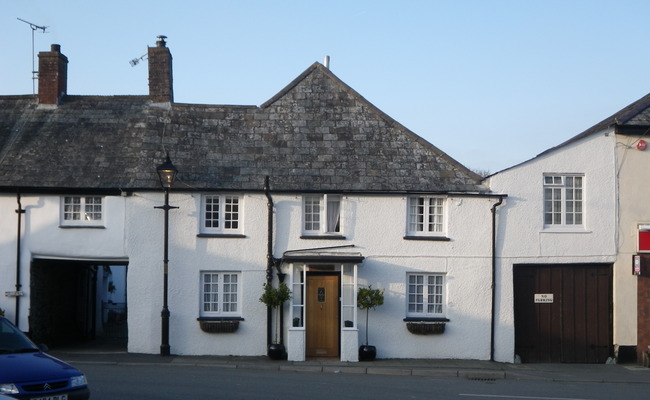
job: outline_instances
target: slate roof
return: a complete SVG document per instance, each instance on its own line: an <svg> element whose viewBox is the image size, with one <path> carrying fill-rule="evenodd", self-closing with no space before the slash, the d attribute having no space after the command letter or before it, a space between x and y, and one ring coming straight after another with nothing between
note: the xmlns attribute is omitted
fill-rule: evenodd
<svg viewBox="0 0 650 400"><path fill-rule="evenodd" d="M562 143L539 154L538 157L544 155L569 144L596 133L612 128L618 133L641 133L650 127L650 94L647 95L627 106L610 116L577 135Z"/></svg>
<svg viewBox="0 0 650 400"><path fill-rule="evenodd" d="M650 133L650 94L647 95L620 110L575 136L563 142L540 153L533 158L514 165L492 174L484 178L485 183L490 176L506 171L553 152L570 144L578 141L591 135L611 129L618 134L625 134L641 135Z"/></svg>
<svg viewBox="0 0 650 400"><path fill-rule="evenodd" d="M153 104L147 96L66 96L59 106L39 106L34 96L0 96L0 191L77 190L160 190L155 169L168 151L179 172L175 190L261 190L266 176L270 176L271 188L276 191L361 192L488 192L480 183L480 177L376 108L319 63L315 63L279 93L261 106L235 106L167 103Z"/></svg>

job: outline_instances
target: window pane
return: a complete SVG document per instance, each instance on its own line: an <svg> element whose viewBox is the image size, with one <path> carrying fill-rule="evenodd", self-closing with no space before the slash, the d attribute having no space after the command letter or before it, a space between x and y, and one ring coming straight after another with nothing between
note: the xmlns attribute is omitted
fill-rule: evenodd
<svg viewBox="0 0 650 400"><path fill-rule="evenodd" d="M81 197L77 197L65 196L64 199L64 220L71 220L69 221L81 220Z"/></svg>
<svg viewBox="0 0 650 400"><path fill-rule="evenodd" d="M552 224L561 225L581 225L583 222L583 186L584 178L581 176L544 176L544 223L548 225Z"/></svg>
<svg viewBox="0 0 650 400"><path fill-rule="evenodd" d="M414 274L408 275L407 312L410 313L427 315L428 314L443 314L444 292L444 276L437 274L418 275Z"/></svg>
<svg viewBox="0 0 650 400"><path fill-rule="evenodd" d="M566 182L566 187L565 192L566 202L566 225L573 225L582 224L582 217L581 213L582 207L582 191L581 187L582 183L582 177L567 177Z"/></svg>
<svg viewBox="0 0 650 400"><path fill-rule="evenodd" d="M219 228L219 213L220 209L219 196L208 195L204 197L204 226L207 228Z"/></svg>
<svg viewBox="0 0 650 400"><path fill-rule="evenodd" d="M428 211L429 217L428 232L442 232L442 225L443 209L442 205L443 203L441 198L430 198Z"/></svg>
<svg viewBox="0 0 650 400"><path fill-rule="evenodd" d="M225 196L224 207L225 205L224 216L224 229L238 229L239 217L239 196Z"/></svg>
<svg viewBox="0 0 650 400"><path fill-rule="evenodd" d="M321 200L320 196L306 196L304 200L304 231L319 231L320 229Z"/></svg>
<svg viewBox="0 0 650 400"><path fill-rule="evenodd" d="M85 206L84 219L88 221L98 221L102 219L102 197L85 197Z"/></svg>
<svg viewBox="0 0 650 400"><path fill-rule="evenodd" d="M216 273L203 273L203 300L204 304L203 306L203 310L209 312L219 312L219 275Z"/></svg>
<svg viewBox="0 0 650 400"><path fill-rule="evenodd" d="M224 292L223 308L224 312L237 312L237 275L233 274L224 274L224 281L223 294Z"/></svg>
<svg viewBox="0 0 650 400"><path fill-rule="evenodd" d="M444 199L435 197L411 197L408 201L408 219L407 224L409 233L439 233L443 232L444 220Z"/></svg>
<svg viewBox="0 0 650 400"><path fill-rule="evenodd" d="M424 275L410 275L409 277L408 296L409 300L408 307L409 312L413 312L417 313L422 312L423 308L423 298L424 288L423 283Z"/></svg>
<svg viewBox="0 0 650 400"><path fill-rule="evenodd" d="M327 195L327 232L331 233L335 233L340 232L340 196L335 196Z"/></svg>
<svg viewBox="0 0 650 400"><path fill-rule="evenodd" d="M239 308L238 302L239 298L238 293L239 285L238 287L239 275L236 273L227 273L205 272L202 275L202 294L201 298L203 303L201 308L202 312L215 313L234 313L238 312Z"/></svg>

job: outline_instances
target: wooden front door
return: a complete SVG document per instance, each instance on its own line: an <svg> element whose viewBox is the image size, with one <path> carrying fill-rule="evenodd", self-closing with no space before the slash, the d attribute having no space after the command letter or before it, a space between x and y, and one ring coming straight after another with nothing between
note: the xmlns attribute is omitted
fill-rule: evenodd
<svg viewBox="0 0 650 400"><path fill-rule="evenodd" d="M520 356L523 362L604 363L611 354L613 341L612 328L612 266L608 264L570 264L566 265L517 265L514 269L515 352Z"/></svg>
<svg viewBox="0 0 650 400"><path fill-rule="evenodd" d="M339 299L340 295L339 286L339 276L330 274L308 274L306 290L307 291L306 314L306 355L309 357L334 357L339 355Z"/></svg>

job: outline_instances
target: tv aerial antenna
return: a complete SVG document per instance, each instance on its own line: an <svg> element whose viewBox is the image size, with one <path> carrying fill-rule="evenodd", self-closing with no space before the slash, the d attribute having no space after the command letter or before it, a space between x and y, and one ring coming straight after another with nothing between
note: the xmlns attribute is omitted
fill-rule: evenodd
<svg viewBox="0 0 650 400"><path fill-rule="evenodd" d="M35 59L34 36L34 32L37 30L42 30L42 33L46 33L47 26L40 26L20 18L16 18L20 21L25 23L29 25L32 31L31 40L32 38L32 80L33 94L36 95L35 82L38 78L37 73L35 66Z"/></svg>
<svg viewBox="0 0 650 400"><path fill-rule="evenodd" d="M147 58L147 54L145 54L141 56L133 59L129 61L129 64L133 67L134 67L142 61Z"/></svg>

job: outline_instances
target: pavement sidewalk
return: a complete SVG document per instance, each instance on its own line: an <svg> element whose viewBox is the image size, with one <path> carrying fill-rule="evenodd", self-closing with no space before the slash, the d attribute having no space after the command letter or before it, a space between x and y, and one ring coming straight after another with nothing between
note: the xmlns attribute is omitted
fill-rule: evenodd
<svg viewBox="0 0 650 400"><path fill-rule="evenodd" d="M430 377L457 377L475 380L487 380L508 379L580 382L650 384L650 369L636 364L509 364L478 360L464 360L396 359L380 359L368 362L342 362L334 360L311 360L300 362L271 360L267 357L201 356L162 356L155 354L139 354L109 351L86 351L59 349L48 353L73 365L94 364L182 366L195 366L221 368L256 369L273 370L289 372L332 373L390 375Z"/></svg>

